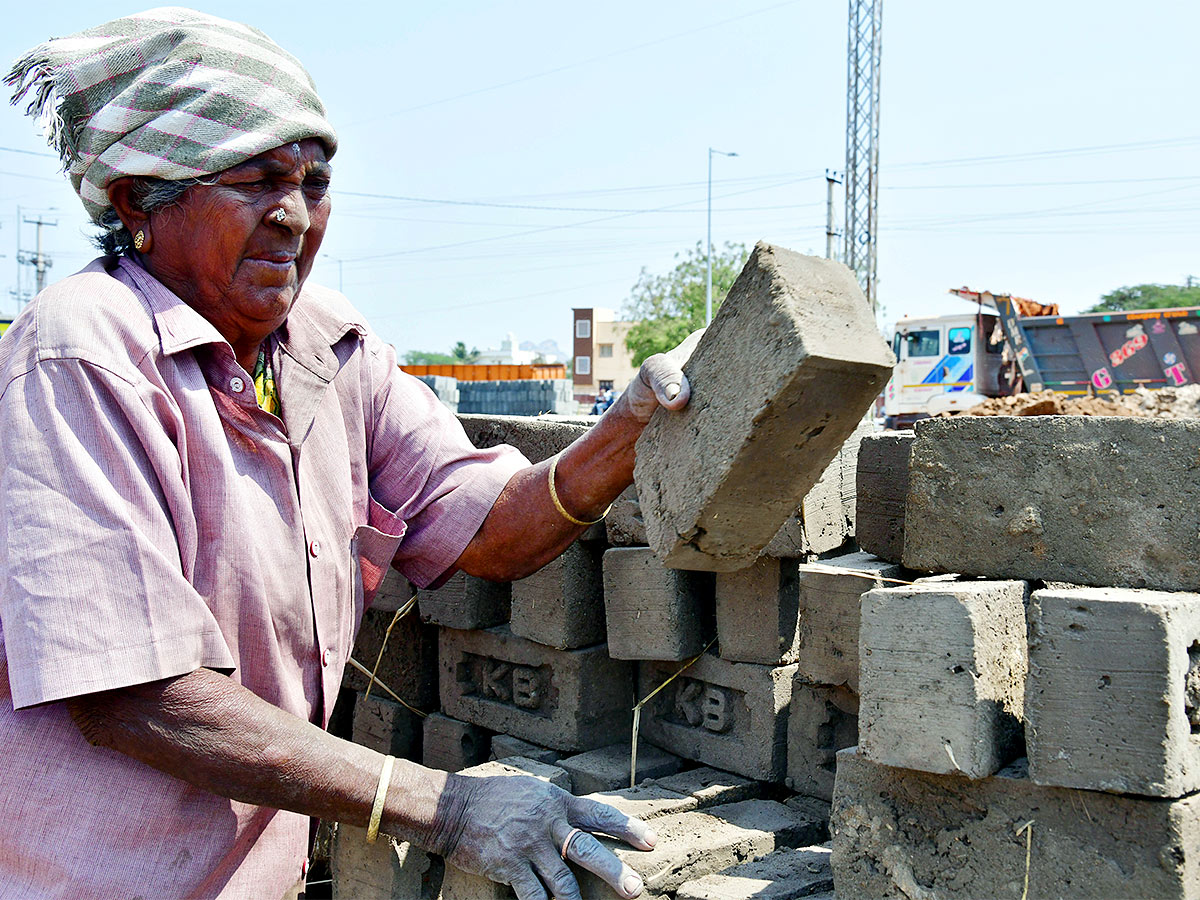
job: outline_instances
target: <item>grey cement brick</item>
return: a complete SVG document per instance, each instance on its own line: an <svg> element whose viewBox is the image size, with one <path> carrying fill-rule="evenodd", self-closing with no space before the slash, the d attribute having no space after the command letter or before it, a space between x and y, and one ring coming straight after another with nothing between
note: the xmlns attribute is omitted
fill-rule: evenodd
<svg viewBox="0 0 1200 900"><path fill-rule="evenodd" d="M564 768L517 756L481 763L461 770L458 774L474 777L487 777L525 775L547 782L568 791L572 788L571 776Z"/></svg>
<svg viewBox="0 0 1200 900"><path fill-rule="evenodd" d="M612 806L626 815L646 820L651 820L666 816L672 816L700 808L697 798L666 789L655 781L648 781L631 788L598 792L583 796Z"/></svg>
<svg viewBox="0 0 1200 900"><path fill-rule="evenodd" d="M663 788L679 792L696 799L699 808L734 803L746 800L762 798L765 786L760 782L706 766L703 766L658 779L654 782Z"/></svg>
<svg viewBox="0 0 1200 900"><path fill-rule="evenodd" d="M615 658L637 660L685 660L701 652L716 630L713 615L713 577L711 573L682 571L666 568L650 548L628 547L608 549L603 556L603 591L606 616L609 653Z"/></svg>
<svg viewBox="0 0 1200 900"><path fill-rule="evenodd" d="M516 895L510 886L493 882L482 876L468 872L446 863L444 876L437 900L515 900Z"/></svg>
<svg viewBox="0 0 1200 900"><path fill-rule="evenodd" d="M1024 696L1030 777L1038 784L1172 797L1200 790L1200 594L1126 589L1079 588L1035 591L1029 615L1030 672Z"/></svg>
<svg viewBox="0 0 1200 900"><path fill-rule="evenodd" d="M805 684L797 677L793 689L788 722L787 785L793 791L829 802L833 796L837 751L858 744L858 697L846 688Z"/></svg>
<svg viewBox="0 0 1200 900"><path fill-rule="evenodd" d="M1193 591L1200 583L1200 554L1195 553L1200 526L1200 481L1194 476L1200 453L1200 420L1070 416L960 417L919 422L912 453L906 521L922 523L905 534L904 561L910 568L996 577L1065 581L1085 585Z"/></svg>
<svg viewBox="0 0 1200 900"><path fill-rule="evenodd" d="M659 839L652 851L638 851L604 838L603 843L643 878L646 898L671 895L684 883L720 871L749 858L761 857L779 848L812 844L820 826L779 803L763 800L752 800L656 819L653 823ZM610 898L618 896L595 875L573 866L584 898Z"/></svg>
<svg viewBox="0 0 1200 900"><path fill-rule="evenodd" d="M594 420L586 417L488 415L460 414L458 418L471 442L478 448L487 448L505 444L515 447L533 463L538 463L560 452L588 431Z"/></svg>
<svg viewBox="0 0 1200 900"><path fill-rule="evenodd" d="M854 430L895 364L852 274L844 266L759 243L684 368L692 386L692 400L683 411L658 410L638 440L635 477L650 544L671 567L729 571L749 566L791 515Z"/></svg>
<svg viewBox="0 0 1200 900"><path fill-rule="evenodd" d="M393 841L382 835L375 844L366 842L366 828L339 823L334 833L331 850L332 894L334 900L418 900L423 897L431 897L436 886L432 883L437 871L429 854L407 842Z"/></svg>
<svg viewBox="0 0 1200 900"><path fill-rule="evenodd" d="M555 750L537 745L505 734L497 734L492 738L490 759L502 759L512 756L518 756L549 764L555 763L563 755Z"/></svg>
<svg viewBox="0 0 1200 900"><path fill-rule="evenodd" d="M847 750L840 752L833 811L833 871L838 900L953 897L1016 900L1023 897L1028 849L1028 898L1167 898L1189 900L1200 897L1200 794L1180 800L1151 799L1037 786L1016 766L976 782L959 776L936 775L883 766ZM1032 835L1018 830L1032 820Z"/></svg>
<svg viewBox="0 0 1200 900"><path fill-rule="evenodd" d="M795 666L774 667L731 662L706 653L642 708L640 732L644 738L677 755L752 778L781 781L785 773L787 715ZM677 672L677 665L647 661L639 667L639 696L643 698Z"/></svg>
<svg viewBox="0 0 1200 900"><path fill-rule="evenodd" d="M768 665L790 664L797 661L800 646L798 560L761 557L750 566L739 571L718 573L716 577L716 614L720 656L724 659Z"/></svg>
<svg viewBox="0 0 1200 900"><path fill-rule="evenodd" d="M802 676L812 683L847 686L857 693L859 682L859 636L862 594L870 589L891 586L882 579L898 579L904 576L903 568L863 552L858 552L820 561L819 566L799 566L798 573L800 614L799 619L800 640L797 658ZM861 577L862 572L872 577Z"/></svg>
<svg viewBox="0 0 1200 900"><path fill-rule="evenodd" d="M609 544L616 546L634 546L647 544L647 537L635 486L630 484L614 502L605 520L607 540Z"/></svg>
<svg viewBox="0 0 1200 900"><path fill-rule="evenodd" d="M605 640L605 617L602 568L603 546L591 542L575 541L559 556L528 577L512 583L511 627L513 634L558 649L571 649L600 643Z"/></svg>
<svg viewBox="0 0 1200 900"><path fill-rule="evenodd" d="M395 613L416 593L416 588L395 569L389 568L373 599L370 609L378 612Z"/></svg>
<svg viewBox="0 0 1200 900"><path fill-rule="evenodd" d="M438 695L437 644L437 629L422 623L415 611L397 621L387 641L386 651L379 663L376 677L406 702L423 711L436 708ZM369 670L373 670L394 613L369 608L364 614L351 655ZM361 692L367 688L368 677L347 665L342 680L342 686ZM381 691L378 685L372 689L372 696Z"/></svg>
<svg viewBox="0 0 1200 900"><path fill-rule="evenodd" d="M428 767L453 772L479 764L487 760L489 752L490 734L486 729L437 713L431 713L425 719L423 725L423 764Z"/></svg>
<svg viewBox="0 0 1200 900"><path fill-rule="evenodd" d="M517 637L502 626L482 631L458 631L442 628L440 643L442 705L446 712L467 721L562 751L582 751L610 744L614 736L630 733L633 698L633 665L609 658L605 644L574 651L560 651Z"/></svg>
<svg viewBox="0 0 1200 900"><path fill-rule="evenodd" d="M902 587L872 590L863 596L860 642L860 746L864 755L876 762L938 773L960 772L975 779L991 774L1020 753L1024 687L1027 665L1024 612L1029 590L1025 582L966 581L921 583Z"/></svg>
<svg viewBox="0 0 1200 900"><path fill-rule="evenodd" d="M461 571L455 574L438 590L422 589L418 592L420 616L423 621L442 626L463 630L467 630L491 627L508 621L511 607L511 584L504 582L493 582L471 576Z"/></svg>
<svg viewBox="0 0 1200 900"><path fill-rule="evenodd" d="M419 760L422 735L422 725L418 716L397 702L378 696L377 690L369 697L359 694L354 705L352 739L356 742L382 753L406 759Z"/></svg>
<svg viewBox="0 0 1200 900"><path fill-rule="evenodd" d="M569 773L575 794L584 794L615 790L629 786L631 744L627 741L561 759L558 764ZM635 777L637 783L647 779L654 779L677 773L683 763L679 758L658 748L644 744L639 747Z"/></svg>
<svg viewBox="0 0 1200 900"><path fill-rule="evenodd" d="M888 431L864 436L859 449L856 482L857 487L855 532L856 541L861 549L893 563L900 563L904 555L905 512L909 488L909 460L915 435L912 431Z"/></svg>
<svg viewBox="0 0 1200 900"><path fill-rule="evenodd" d="M829 858L832 852L828 846L818 846L779 849L757 860L736 865L717 873L686 883L680 887L676 895L677 900L797 900L821 892L832 892L834 888Z"/></svg>

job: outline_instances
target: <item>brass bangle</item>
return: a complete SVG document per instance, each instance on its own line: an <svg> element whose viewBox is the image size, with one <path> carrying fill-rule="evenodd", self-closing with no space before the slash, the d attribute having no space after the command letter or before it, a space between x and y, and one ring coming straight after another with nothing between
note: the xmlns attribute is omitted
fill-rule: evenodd
<svg viewBox="0 0 1200 900"><path fill-rule="evenodd" d="M570 514L563 506L558 496L555 484L555 478L558 455L551 457L548 475L549 494L556 509L566 520L577 526L586 527L602 521L611 509L611 504L598 519L590 521L581 520Z"/></svg>
<svg viewBox="0 0 1200 900"><path fill-rule="evenodd" d="M384 760L371 812L370 820L367 828L366 839L369 843L373 843L377 840L393 765L396 759L388 754Z"/></svg>

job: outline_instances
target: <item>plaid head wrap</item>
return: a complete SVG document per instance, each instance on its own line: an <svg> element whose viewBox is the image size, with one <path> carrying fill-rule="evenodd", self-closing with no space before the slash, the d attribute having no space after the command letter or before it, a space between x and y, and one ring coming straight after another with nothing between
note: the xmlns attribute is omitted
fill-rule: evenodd
<svg viewBox="0 0 1200 900"><path fill-rule="evenodd" d="M299 62L257 29L183 8L159 8L40 44L18 60L4 81L14 87L13 105L32 92L26 113L44 119L50 141L94 222L110 207L106 191L110 182L125 176L147 176L175 180L215 174L283 144L311 137L322 139L330 156L336 148L336 136L310 76Z"/></svg>

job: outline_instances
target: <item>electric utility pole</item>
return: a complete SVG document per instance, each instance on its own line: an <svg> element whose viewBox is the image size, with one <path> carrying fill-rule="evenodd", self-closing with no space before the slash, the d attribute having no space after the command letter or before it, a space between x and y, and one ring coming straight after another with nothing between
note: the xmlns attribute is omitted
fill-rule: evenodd
<svg viewBox="0 0 1200 900"><path fill-rule="evenodd" d="M849 0L849 33L848 37L845 218L843 248L843 260L855 273L873 309L877 306L876 287L879 113L882 0Z"/></svg>
<svg viewBox="0 0 1200 900"><path fill-rule="evenodd" d="M836 246L836 239L840 233L835 230L834 207L834 184L842 184L841 175L837 172L826 168L825 175L827 186L826 244L825 259L837 259Z"/></svg>
<svg viewBox="0 0 1200 900"><path fill-rule="evenodd" d="M45 221L40 215L35 219L23 218L24 223L36 225L36 249L32 254L24 251L19 251L18 263L33 266L36 273L36 293L40 293L45 288L46 272L53 264L53 260L49 255L43 252L42 231L43 227L57 227L57 221Z"/></svg>

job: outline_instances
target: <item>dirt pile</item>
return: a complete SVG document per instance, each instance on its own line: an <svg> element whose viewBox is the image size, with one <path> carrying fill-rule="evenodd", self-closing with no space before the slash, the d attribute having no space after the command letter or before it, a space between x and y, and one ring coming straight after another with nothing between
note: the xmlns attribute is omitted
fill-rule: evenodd
<svg viewBox="0 0 1200 900"><path fill-rule="evenodd" d="M1107 397L1072 396L1045 390L1006 397L990 398L984 402L965 411L961 414L977 416L1030 416L1053 415L1111 416L1149 416L1154 414L1133 403L1126 402L1128 398L1115 396Z"/></svg>

